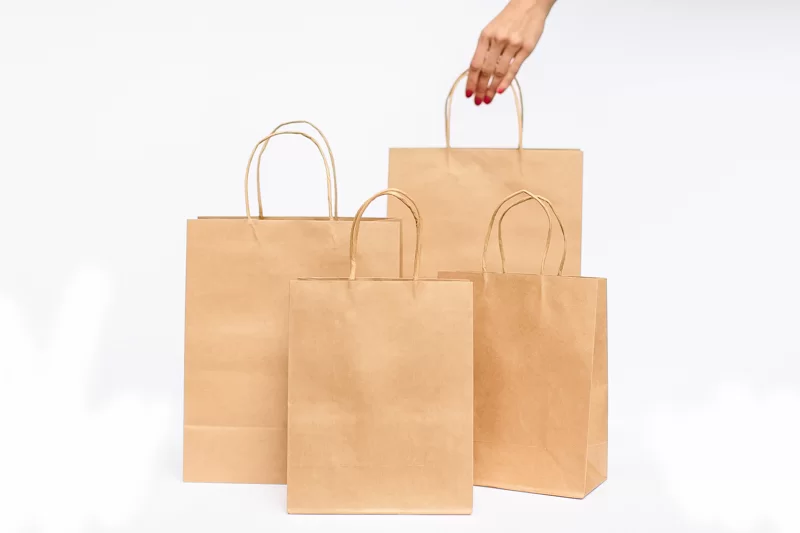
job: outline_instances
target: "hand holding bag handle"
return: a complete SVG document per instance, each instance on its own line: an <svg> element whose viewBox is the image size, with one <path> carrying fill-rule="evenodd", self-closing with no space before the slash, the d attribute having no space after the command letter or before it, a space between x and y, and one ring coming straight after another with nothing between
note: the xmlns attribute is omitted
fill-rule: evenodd
<svg viewBox="0 0 800 533"><path fill-rule="evenodd" d="M515 77L511 86L517 112L518 132L518 149L521 150L523 142L523 129L524 111L520 84ZM465 70L454 82L446 99L445 106L445 127L446 147L450 149L451 131L450 125L452 101L455 91L459 83L468 76L470 70Z"/></svg>
<svg viewBox="0 0 800 533"><path fill-rule="evenodd" d="M295 131L283 131L270 134L259 141L255 146L252 151L247 164L244 184L245 192L246 215L248 220L252 220L251 215L249 199L249 176L251 167L256 153L260 146L267 143L272 138L283 135L299 135L311 141L317 148L323 161L325 167L327 187L328 213L328 219L334 220L334 213L331 186L331 175L329 166L322 149L318 142L306 133ZM259 219L264 217L259 211ZM259 208L261 201L259 194Z"/></svg>
<svg viewBox="0 0 800 533"><path fill-rule="evenodd" d="M366 209L374 200L382 196L392 196L398 199L406 205L412 213L415 220L416 232L416 241L414 267L412 278L415 281L419 279L419 271L421 259L421 247L422 219L417 206L411 197L404 192L398 189L387 189L374 195L362 204L355 216L351 230L350 243L350 261L351 265L349 279L356 280L356 268L357 242L360 225L361 220Z"/></svg>
<svg viewBox="0 0 800 533"><path fill-rule="evenodd" d="M334 218L338 218L338 193L337 176L334 157L329 141L322 131L315 125L309 121L303 120L295 120L281 123L271 131L272 135L285 126L299 124L305 124L314 129L322 139L326 145L330 164L333 183L333 214ZM267 147L269 141L264 141L260 151L259 151L256 168L256 181L258 200L259 218L263 218L263 210L261 190L261 180L260 171L262 158L263 154Z"/></svg>

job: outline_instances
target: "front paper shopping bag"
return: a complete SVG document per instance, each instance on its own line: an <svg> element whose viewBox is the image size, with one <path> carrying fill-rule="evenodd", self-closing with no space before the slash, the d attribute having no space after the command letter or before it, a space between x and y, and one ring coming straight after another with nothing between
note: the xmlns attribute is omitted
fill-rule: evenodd
<svg viewBox="0 0 800 533"><path fill-rule="evenodd" d="M350 277L335 279L304 279L291 282L290 306L288 457L288 509L289 513L404 514L470 514L472 506L472 401L473 361L472 338L472 288L469 282L419 279L421 217L412 201L401 191L388 190L371 197L359 210L352 228ZM381 195L396 196L411 209L418 224L413 279L356 277L356 243L361 241L360 217L369 204ZM362 262L370 252L359 248L358 264L359 274Z"/></svg>
<svg viewBox="0 0 800 533"><path fill-rule="evenodd" d="M557 275L513 274L488 272L485 260L482 273L457 272L441 273L443 279L471 279L474 291L475 401L475 485L578 498L583 498L607 478L607 419L608 397L606 279L562 276L564 254ZM520 203L534 198L546 210L547 199L522 191L506 200L525 195ZM495 218L505 200L492 216L484 248L485 257ZM498 227L498 240L504 239L501 217Z"/></svg>
<svg viewBox="0 0 800 533"><path fill-rule="evenodd" d="M269 218L251 217L248 204L246 217L212 217L188 221L187 237L184 432L184 481L207 482L286 483L286 420L288 331L287 314L290 280L302 276L346 276L349 266L349 237L352 219L338 218L329 176L328 181L329 217ZM362 225L363 269L368 276L397 276L400 269L400 223L396 220L365 220ZM263 139L256 148L279 135L300 135L319 145L304 133L280 132Z"/></svg>
<svg viewBox="0 0 800 533"><path fill-rule="evenodd" d="M565 274L580 275L583 153L576 149L522 149L523 113L521 95L517 87L512 85L517 112L519 142L516 149L474 148L452 148L450 141L450 110L454 91L466 72L454 82L445 104L445 148L391 148L389 156L389 186L401 189L414 197L426 217L426 232L423 245L426 251L426 262L422 275L435 276L442 270L476 271L480 268L480 249L485 229L492 207L509 194L522 189L534 190L550 198L561 216L570 239ZM540 220L519 218L507 232L506 242L518 252L510 262L510 271L520 271L543 253L541 243L529 243L528 235L541 233L544 229ZM389 203L389 217L402 218L405 225L411 221L409 214L395 203ZM404 238L406 249L413 244L408 233ZM404 273L411 267L407 257L404 261ZM490 269L497 269L498 263L494 259L490 261Z"/></svg>

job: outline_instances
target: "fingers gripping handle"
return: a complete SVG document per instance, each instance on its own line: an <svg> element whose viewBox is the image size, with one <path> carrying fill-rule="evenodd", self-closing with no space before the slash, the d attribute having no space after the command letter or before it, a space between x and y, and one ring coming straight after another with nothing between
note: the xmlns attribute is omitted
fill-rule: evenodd
<svg viewBox="0 0 800 533"><path fill-rule="evenodd" d="M518 80L515 77L511 86L517 112L518 134L518 149L522 150L523 133L524 111L521 90ZM446 147L450 149L451 131L451 110L453 97L458 84L468 76L469 72L468 70L462 73L456 80L452 86L445 103L445 125Z"/></svg>

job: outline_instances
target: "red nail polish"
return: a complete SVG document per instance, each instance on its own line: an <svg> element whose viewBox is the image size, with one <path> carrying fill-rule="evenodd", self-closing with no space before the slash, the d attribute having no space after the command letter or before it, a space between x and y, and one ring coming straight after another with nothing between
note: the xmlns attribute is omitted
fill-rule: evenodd
<svg viewBox="0 0 800 533"><path fill-rule="evenodd" d="M492 99L491 97L487 96L484 99L484 103L487 104L491 103Z"/></svg>
<svg viewBox="0 0 800 533"><path fill-rule="evenodd" d="M469 98L473 96L473 91L469 90L467 90L466 93L466 97Z"/></svg>
<svg viewBox="0 0 800 533"><path fill-rule="evenodd" d="M502 94L504 92L505 88L501 88L503 87L499 88L498 88L497 92L498 94Z"/></svg>
<svg viewBox="0 0 800 533"><path fill-rule="evenodd" d="M474 101L476 106L481 104L481 101L479 97L477 96L476 96Z"/></svg>

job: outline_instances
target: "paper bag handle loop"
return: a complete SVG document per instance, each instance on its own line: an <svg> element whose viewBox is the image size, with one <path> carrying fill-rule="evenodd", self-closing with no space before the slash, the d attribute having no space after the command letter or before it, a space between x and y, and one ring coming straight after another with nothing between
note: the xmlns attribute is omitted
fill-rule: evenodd
<svg viewBox="0 0 800 533"><path fill-rule="evenodd" d="M303 120L295 120L281 123L273 129L271 133L275 133L282 128L289 125L301 124L305 124L314 129L319 135L326 145L330 163L333 186L333 214L334 218L338 218L338 193L337 176L334 157L329 141L322 131L315 125L309 121ZM261 177L260 172L262 157L269 142L265 140L258 155L256 170L257 202L258 201L259 218L263 218L263 209L261 189Z"/></svg>
<svg viewBox="0 0 800 533"><path fill-rule="evenodd" d="M524 110L521 89L516 76L511 85L513 95L517 114L518 134L518 144L517 148L521 151L523 144L523 132ZM446 99L445 106L445 127L446 147L451 148L451 114L452 100L456 89L459 83L468 76L470 70L465 70L454 82Z"/></svg>
<svg viewBox="0 0 800 533"><path fill-rule="evenodd" d="M538 202L548 218L548 232L545 246L545 250L540 267L540 273L542 275L548 253L552 234L552 219L549 212L539 196L533 194L526 190L520 190L508 196L502 200L493 213L491 218L485 239L482 260L482 269L483 273L487 273L487 254L492 232L498 214L508 201L520 196L524 195L524 199L513 204L504 210L501 216L498 226L498 243L501 253L501 269L502 273L506 273L505 266L505 259L504 246L502 242L501 224L503 219L509 210L519 204L532 199Z"/></svg>
<svg viewBox="0 0 800 533"><path fill-rule="evenodd" d="M311 141L317 148L323 161L325 168L327 186L328 214L329 219L334 220L334 215L331 188L331 178L330 169L321 147L317 141L312 137L305 133L296 131L282 131L273 133L265 137L258 142L253 149L247 163L244 186L245 190L246 215L249 221L251 218L251 214L249 196L249 179L250 171L256 152L261 145L266 143L274 137L285 135L299 135ZM264 217L259 211L259 219Z"/></svg>
<svg viewBox="0 0 800 533"><path fill-rule="evenodd" d="M557 275L562 275L566 257L566 246L567 244L565 230L562 222L558 214L555 210L551 202L546 197L538 196L538 199L546 203L549 207L558 222L562 238L563 246L562 255ZM517 205L532 200L528 197L515 203L503 212L498 222L498 240L501 258L501 264L502 272L505 273L505 257L504 244L502 238L502 223L509 210ZM542 273L544 269L544 264L549 248L549 242L552 225L552 219L550 222L550 228L548 232L548 245L545 251L545 257L542 264Z"/></svg>
<svg viewBox="0 0 800 533"><path fill-rule="evenodd" d="M351 230L350 243L350 266L349 280L356 280L356 268L357 242L360 224L361 220L366 209L374 200L382 196L392 196L398 199L409 208L415 220L416 232L416 242L412 280L419 280L419 272L421 257L421 249L422 219L417 206L413 199L406 193L398 189L390 188L375 194L362 204L355 216Z"/></svg>
<svg viewBox="0 0 800 533"><path fill-rule="evenodd" d="M562 235L563 245L562 256L557 275L562 275L566 257L567 240L563 224L560 218L549 199L539 195L536 195L526 190L521 190L506 197L498 206L494 212L490 221L489 228L486 236L482 261L482 269L485 274L487 272L486 257L491 234L496 217L499 212L508 201L521 195L525 197L520 199L504 210L500 217L498 224L498 242L501 259L501 271L506 274L505 261L506 259L504 245L502 237L502 224L505 217L510 210L520 204L533 200L537 201L548 216L548 233L545 246L545 250L540 267L540 274L544 272L544 268L550 246L552 230L552 219L550 215L551 210L558 223ZM545 204L551 209L548 211Z"/></svg>

